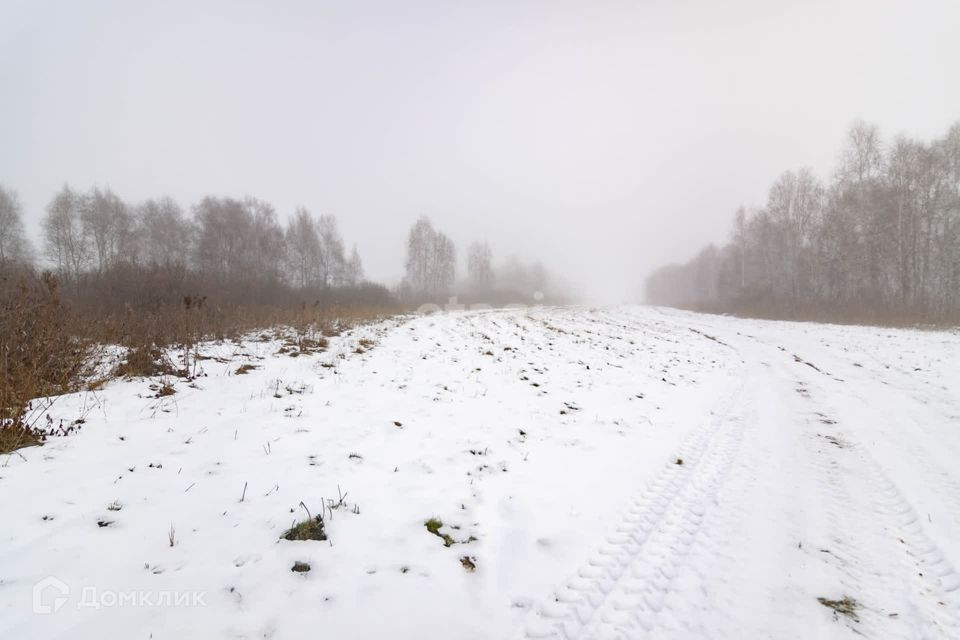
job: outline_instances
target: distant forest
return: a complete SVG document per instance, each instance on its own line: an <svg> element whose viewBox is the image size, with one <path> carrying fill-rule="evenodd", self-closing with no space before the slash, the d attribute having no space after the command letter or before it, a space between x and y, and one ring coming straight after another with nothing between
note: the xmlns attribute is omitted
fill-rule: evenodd
<svg viewBox="0 0 960 640"><path fill-rule="evenodd" d="M825 184L808 168L783 173L770 189L765 207L736 210L731 238L725 246L706 246L688 263L659 268L646 282L647 301L654 304L767 317L872 322L960 322L960 123L953 125L944 137L927 143L902 136L884 145L877 127L858 122L850 128L835 174Z"/></svg>
<svg viewBox="0 0 960 640"><path fill-rule="evenodd" d="M316 216L299 207L283 226L274 208L262 199L205 197L187 211L169 196L130 204L106 187L77 191L65 185L47 204L42 222L41 247L36 250L24 231L22 206L15 192L0 185L0 278L9 290L24 273L48 270L56 277L59 296L81 311L154 309L180 305L187 299L218 305L284 307L307 304L317 308L415 306L423 302L445 302L451 295L460 295L462 301L492 304L532 302L538 292L556 299L556 283L539 263L529 264L510 256L494 267L492 250L487 242L475 242L468 247L466 277L457 278L457 251L453 241L424 217L414 223L407 238L403 281L393 289L367 280L357 246L348 251L333 215Z"/></svg>
<svg viewBox="0 0 960 640"><path fill-rule="evenodd" d="M406 238L395 238L407 251L402 282L393 288L367 281L358 249L347 251L335 217L297 209L283 226L271 204L254 198L206 197L187 210L167 196L130 205L106 187L79 192L65 186L49 199L41 225L41 249L37 251L26 235L22 207L15 192L0 186L0 427L0 450L16 448L56 432L56 428L38 424L47 405L33 400L103 383L101 375L160 376L163 390L172 376L191 379L203 374L198 347L205 340L239 340L255 331L261 340L284 339L283 352L295 357L327 348L327 338L356 325L429 303L443 305L454 295L458 304L496 305L556 301L556 285L541 265L509 257L494 268L492 249L486 242L475 242L468 248L466 276L457 280L457 251L453 241L424 217L414 222ZM123 347L123 359L107 374L96 369L107 345Z"/></svg>

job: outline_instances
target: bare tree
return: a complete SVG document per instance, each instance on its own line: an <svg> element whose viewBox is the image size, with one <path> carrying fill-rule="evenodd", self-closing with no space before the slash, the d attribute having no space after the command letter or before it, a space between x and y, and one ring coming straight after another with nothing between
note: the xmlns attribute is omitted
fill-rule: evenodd
<svg viewBox="0 0 960 640"><path fill-rule="evenodd" d="M739 294L742 295L746 287L747 278L748 230L747 224L748 216L746 208L742 206L735 211L734 228L732 235L731 244L734 249L734 253L736 261L736 284Z"/></svg>
<svg viewBox="0 0 960 640"><path fill-rule="evenodd" d="M317 221L317 227L319 235L321 248L319 270L320 283L324 288L339 284L343 275L345 260L343 244L335 217L331 215L321 215Z"/></svg>
<svg viewBox="0 0 960 640"><path fill-rule="evenodd" d="M444 234L435 230L427 217L421 217L413 226L408 236L405 285L418 295L436 295L448 293L453 284L456 273L456 249L451 239Z"/></svg>
<svg viewBox="0 0 960 640"><path fill-rule="evenodd" d="M861 121L855 121L848 131L846 144L841 153L841 161L837 176L839 180L854 184L862 184L878 176L883 163L883 150L878 127Z"/></svg>
<svg viewBox="0 0 960 640"><path fill-rule="evenodd" d="M344 273L344 284L347 286L356 286L364 281L364 271L362 261L355 244L352 249L350 258L346 262Z"/></svg>
<svg viewBox="0 0 960 640"><path fill-rule="evenodd" d="M161 266L187 266L189 259L193 230L182 209L172 198L164 196L157 199L149 199L139 206L136 213L138 227L135 234L138 245L136 252L140 259L147 264Z"/></svg>
<svg viewBox="0 0 960 640"><path fill-rule="evenodd" d="M436 240L436 233L429 219L425 217L421 217L410 230L407 240L407 250L405 283L414 291L423 294L431 292L433 251Z"/></svg>
<svg viewBox="0 0 960 640"><path fill-rule="evenodd" d="M438 232L435 240L433 266L433 292L446 294L450 291L456 276L456 250L453 241L442 232Z"/></svg>
<svg viewBox="0 0 960 640"><path fill-rule="evenodd" d="M46 254L61 275L77 284L82 274L90 262L92 253L90 240L81 219L81 198L66 185L54 197L48 205L43 223Z"/></svg>
<svg viewBox="0 0 960 640"><path fill-rule="evenodd" d="M96 188L79 198L80 215L85 234L91 241L97 274L102 274L122 258L132 258L130 251L132 244L132 218L125 203L108 188L104 190Z"/></svg>
<svg viewBox="0 0 960 640"><path fill-rule="evenodd" d="M468 249L467 265L469 284L474 291L488 291L493 287L494 277L492 263L492 253L488 242L473 242Z"/></svg>
<svg viewBox="0 0 960 640"><path fill-rule="evenodd" d="M22 208L16 193L0 186L0 266L9 262L26 263L32 261L32 249L25 233L22 218Z"/></svg>
<svg viewBox="0 0 960 640"><path fill-rule="evenodd" d="M243 199L206 197L194 207L195 238L192 244L197 268L209 279L221 286L231 285L235 290L241 286L260 285L265 295L283 280L287 258L285 235L277 220L273 206L251 197Z"/></svg>
<svg viewBox="0 0 960 640"><path fill-rule="evenodd" d="M251 257L255 249L252 239L254 222L250 212L242 202L229 198L206 197L193 208L197 234L194 246L197 266L209 277L220 283L224 283L244 275L250 276Z"/></svg>
<svg viewBox="0 0 960 640"><path fill-rule="evenodd" d="M776 263L777 293L781 295L789 294L796 299L803 298L810 283L811 254L810 247L816 226L820 223L824 194L824 189L808 167L796 172L788 171L782 174L770 189L767 208L776 232L777 251L779 258Z"/></svg>
<svg viewBox="0 0 960 640"><path fill-rule="evenodd" d="M269 203L253 198L245 198L244 205L250 213L252 224L250 230L251 236L248 243L253 248L253 253L249 257L251 273L257 280L269 282L279 282L283 277L286 247L284 233L278 222L275 210Z"/></svg>
<svg viewBox="0 0 960 640"><path fill-rule="evenodd" d="M289 220L285 235L288 266L294 284L302 288L312 285L317 281L322 248L320 238L315 220L307 210L301 207L296 210L293 217Z"/></svg>

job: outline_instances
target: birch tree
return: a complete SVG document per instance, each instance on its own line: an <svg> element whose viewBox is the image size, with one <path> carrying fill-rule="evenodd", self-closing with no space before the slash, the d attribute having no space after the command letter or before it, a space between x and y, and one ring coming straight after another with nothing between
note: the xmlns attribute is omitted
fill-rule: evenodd
<svg viewBox="0 0 960 640"><path fill-rule="evenodd" d="M0 185L0 266L9 263L28 263L32 258L32 250L25 234L22 218L22 208L16 193Z"/></svg>
<svg viewBox="0 0 960 640"><path fill-rule="evenodd" d="M488 242L473 242L468 249L467 262L468 279L470 287L475 291L479 292L488 291L492 288L494 279L493 275L492 258L492 253Z"/></svg>
<svg viewBox="0 0 960 640"><path fill-rule="evenodd" d="M92 255L90 240L81 218L81 198L65 184L47 206L43 224L44 244L47 257L55 266L59 274L76 285L90 262Z"/></svg>

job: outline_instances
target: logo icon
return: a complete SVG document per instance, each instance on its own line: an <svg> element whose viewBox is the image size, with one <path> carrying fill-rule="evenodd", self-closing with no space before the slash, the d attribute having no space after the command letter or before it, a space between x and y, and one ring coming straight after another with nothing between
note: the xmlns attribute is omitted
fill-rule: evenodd
<svg viewBox="0 0 960 640"><path fill-rule="evenodd" d="M33 612L39 614L48 614L57 612L67 601L70 589L68 585L54 576L48 576L35 584L33 588Z"/></svg>

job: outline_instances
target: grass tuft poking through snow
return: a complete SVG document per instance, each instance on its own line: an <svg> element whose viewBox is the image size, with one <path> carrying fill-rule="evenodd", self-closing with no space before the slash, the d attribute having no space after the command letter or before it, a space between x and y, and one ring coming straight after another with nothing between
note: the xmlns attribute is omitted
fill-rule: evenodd
<svg viewBox="0 0 960 640"><path fill-rule="evenodd" d="M176 394L176 389L168 381L164 380L156 389L157 392L155 397L159 398L166 397Z"/></svg>
<svg viewBox="0 0 960 640"><path fill-rule="evenodd" d="M439 518L433 517L424 522L426 529L431 533L439 537L443 540L445 547L450 547L457 542L448 534L440 532L441 527L443 527L443 523Z"/></svg>
<svg viewBox="0 0 960 640"><path fill-rule="evenodd" d="M833 610L836 615L843 615L848 617L855 621L860 621L856 612L860 605L855 599L845 596L839 600L832 600L822 597L817 598L818 602L824 606Z"/></svg>
<svg viewBox="0 0 960 640"><path fill-rule="evenodd" d="M327 540L325 528L325 523L321 514L315 517L311 514L303 502L299 504L307 513L308 517L304 520L295 524L281 536L283 539L291 541L306 541L310 540L319 541Z"/></svg>
<svg viewBox="0 0 960 640"><path fill-rule="evenodd" d="M319 515L313 518L304 520L296 524L283 534L282 538L291 541L305 541L309 540L322 541L327 539L324 522Z"/></svg>
<svg viewBox="0 0 960 640"><path fill-rule="evenodd" d="M471 535L465 540L457 540L448 534L440 531L444 524L439 518L433 517L424 522L425 527L431 534L435 535L443 540L444 546L449 548L455 544L469 544L479 540L475 536ZM453 525L451 528L457 530L461 527L457 525Z"/></svg>

